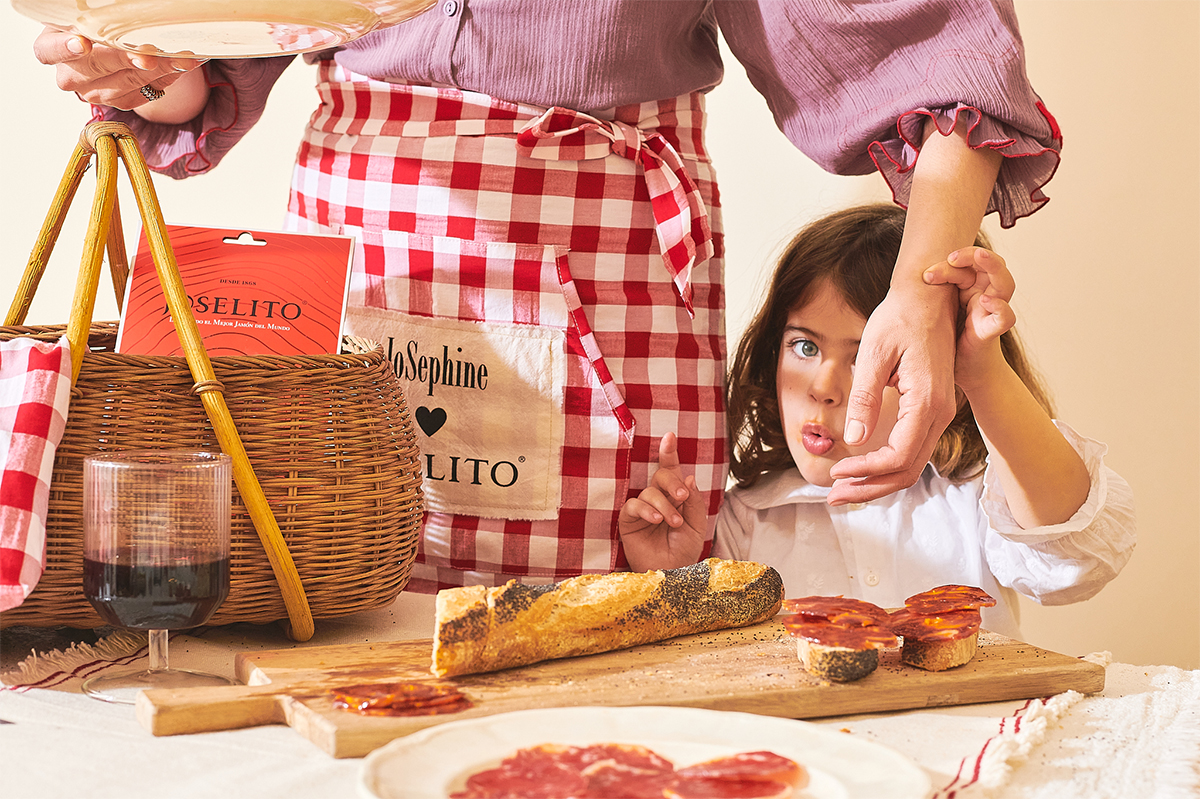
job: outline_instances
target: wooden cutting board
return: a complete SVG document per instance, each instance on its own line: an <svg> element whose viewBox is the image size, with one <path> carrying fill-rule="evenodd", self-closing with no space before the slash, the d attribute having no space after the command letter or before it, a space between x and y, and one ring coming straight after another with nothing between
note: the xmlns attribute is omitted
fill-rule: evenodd
<svg viewBox="0 0 1200 799"><path fill-rule="evenodd" d="M1104 667L983 631L977 656L965 666L935 674L900 664L898 650L883 651L878 671L862 680L846 684L828 683L808 675L799 662L794 641L775 619L752 627L695 635L604 654L546 662L527 667L445 680L459 687L475 705L466 711L432 716L370 717L332 707L330 690L356 684L433 679L430 670L431 640L300 648L239 654L235 663L241 686L148 691L139 696L137 710L140 723L157 736L283 723L289 725L333 757L359 757L396 738L439 723L523 709L588 705L616 706L667 705L738 711L793 718L807 718L1041 697L1071 689L1087 694L1103 689Z"/></svg>

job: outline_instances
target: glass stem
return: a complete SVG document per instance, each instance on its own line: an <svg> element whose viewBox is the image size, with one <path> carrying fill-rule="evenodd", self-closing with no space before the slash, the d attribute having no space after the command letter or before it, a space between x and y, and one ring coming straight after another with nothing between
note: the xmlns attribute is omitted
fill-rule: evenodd
<svg viewBox="0 0 1200 799"><path fill-rule="evenodd" d="M163 671L169 669L168 652L168 630L149 630L149 667L151 671Z"/></svg>

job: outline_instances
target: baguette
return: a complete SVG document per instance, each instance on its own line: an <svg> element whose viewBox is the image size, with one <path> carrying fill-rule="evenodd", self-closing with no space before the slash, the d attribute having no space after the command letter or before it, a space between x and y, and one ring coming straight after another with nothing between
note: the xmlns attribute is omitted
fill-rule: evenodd
<svg viewBox="0 0 1200 799"><path fill-rule="evenodd" d="M439 591L436 602L436 622L431 671L440 677L495 671L554 659L612 651L684 635L749 625L771 618L780 608L783 595L782 579L774 569L758 563L711 558L684 568L636 573L623 572L583 575L551 585L532 586L510 581L499 587L470 586Z"/></svg>

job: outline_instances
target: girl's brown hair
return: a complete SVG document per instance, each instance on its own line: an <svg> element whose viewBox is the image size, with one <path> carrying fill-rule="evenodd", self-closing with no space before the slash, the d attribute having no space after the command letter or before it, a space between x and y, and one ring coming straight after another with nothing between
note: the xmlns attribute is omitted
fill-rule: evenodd
<svg viewBox="0 0 1200 799"><path fill-rule="evenodd" d="M796 467L782 430L777 398L776 373L783 331L789 314L811 297L822 280L827 280L851 307L867 319L886 295L900 247L906 212L895 205L879 203L853 207L828 215L803 228L791 241L775 269L763 303L742 336L731 365L726 394L728 428L733 449L731 471L739 487L751 487L764 474ZM964 395L956 389L957 414L938 442L930 459L941 475L958 483L982 472L987 449ZM1049 398L1012 329L1000 336L1002 354L1038 402L1053 416ZM989 247L986 237L980 232L976 245Z"/></svg>

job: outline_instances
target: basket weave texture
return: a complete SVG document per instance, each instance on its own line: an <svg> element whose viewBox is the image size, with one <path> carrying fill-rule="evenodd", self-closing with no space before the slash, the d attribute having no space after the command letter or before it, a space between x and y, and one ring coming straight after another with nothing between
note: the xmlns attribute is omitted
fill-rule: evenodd
<svg viewBox="0 0 1200 799"><path fill-rule="evenodd" d="M329 618L380 607L392 602L407 583L415 559L423 508L419 454L412 419L399 385L379 345L365 339L345 337L340 355L239 357L213 357L212 364L252 466L294 561L314 618ZM38 586L22 605L0 615L0 625L95 627L104 623L82 594L82 460L90 454L141 448L220 449L211 424L192 388L195 382L185 358L115 354L116 323L95 323L91 328L87 357L73 391L66 431L56 453L49 503L46 567ZM282 621L289 616L264 548L235 485L231 534L231 590L209 624ZM0 326L0 339L26 336L55 341L64 333L65 326Z"/></svg>

